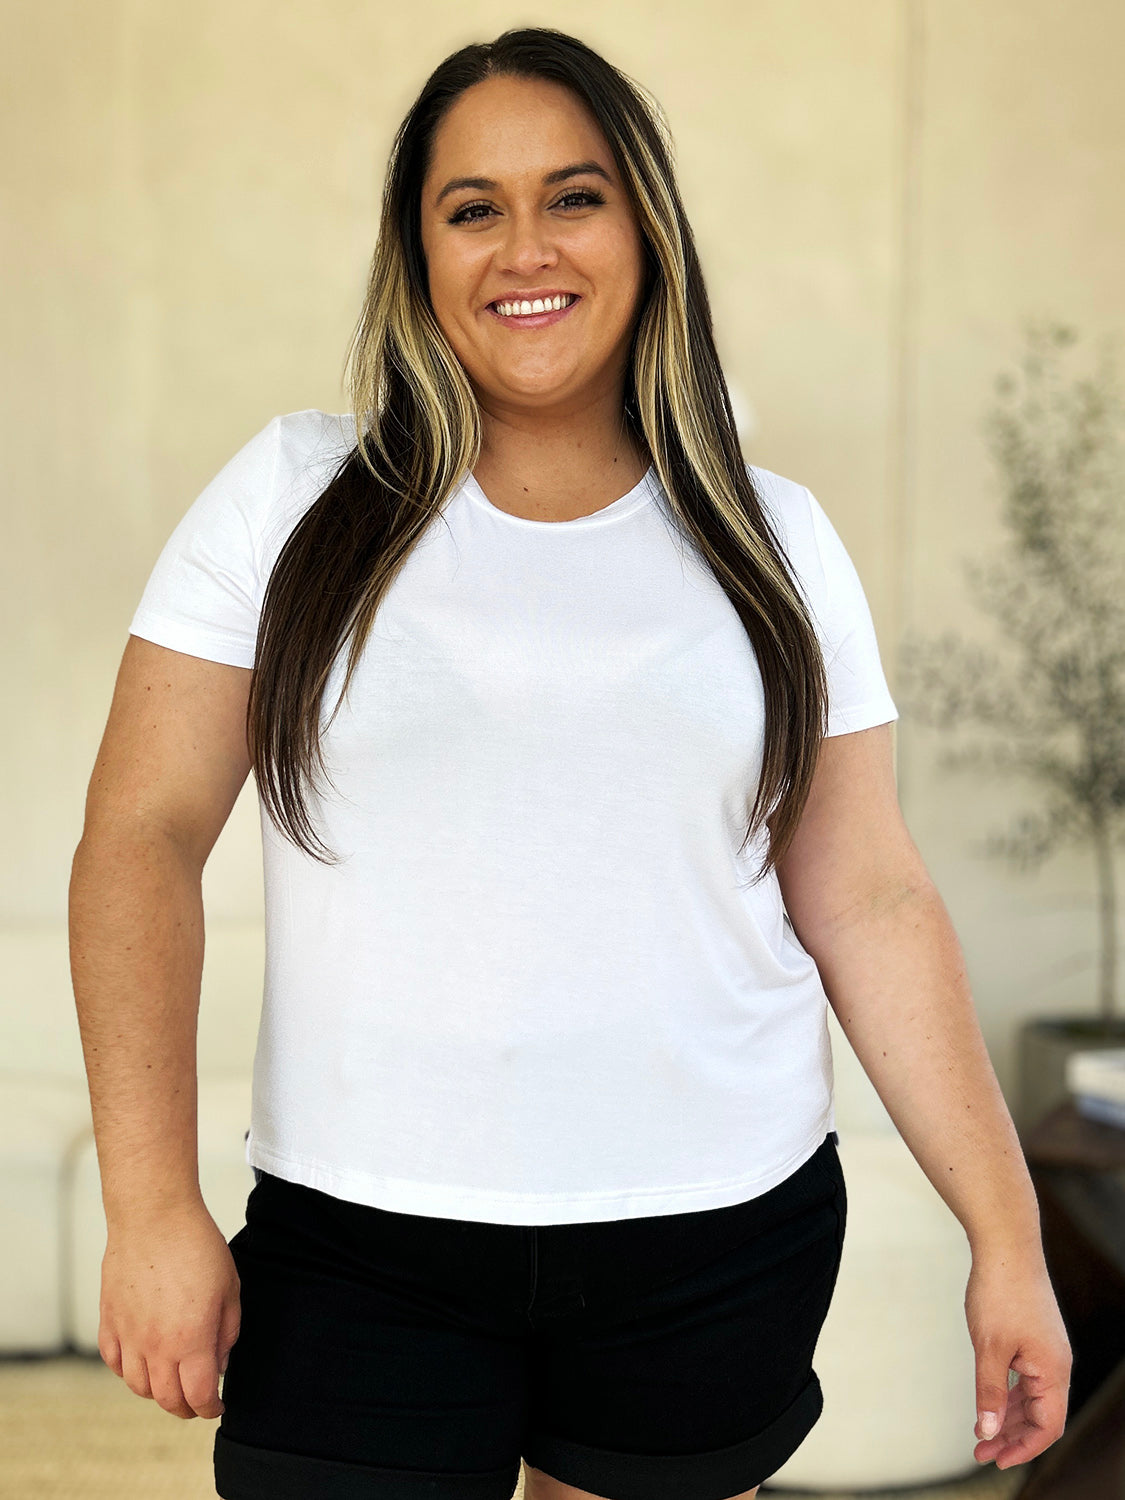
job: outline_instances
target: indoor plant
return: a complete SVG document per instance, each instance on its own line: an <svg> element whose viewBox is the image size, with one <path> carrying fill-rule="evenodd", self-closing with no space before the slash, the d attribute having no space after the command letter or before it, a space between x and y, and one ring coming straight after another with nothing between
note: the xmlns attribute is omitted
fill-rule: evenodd
<svg viewBox="0 0 1125 1500"><path fill-rule="evenodd" d="M998 655L948 632L930 641L913 634L902 643L896 698L914 721L957 734L961 742L940 756L943 766L1003 776L1038 791L1037 804L978 843L979 853L1005 858L1021 871L1035 868L1065 844L1087 846L1093 854L1098 938L1095 1009L1088 1013L1036 1016L1021 1027L1018 1123L1025 1129L1066 1096L1065 1063L1071 1051L1125 1045L1125 1019L1119 1014L1114 847L1125 829L1125 464L1122 460L1123 411L1112 362L1105 350L1097 377L1067 377L1064 365L1078 335L1064 324L1029 324L1017 375L1002 373L996 381L997 402L986 415L985 432L1002 477L1006 550L990 564L967 558L964 563L981 608L998 622L1004 650ZM964 727L977 726L976 736L965 743Z"/></svg>

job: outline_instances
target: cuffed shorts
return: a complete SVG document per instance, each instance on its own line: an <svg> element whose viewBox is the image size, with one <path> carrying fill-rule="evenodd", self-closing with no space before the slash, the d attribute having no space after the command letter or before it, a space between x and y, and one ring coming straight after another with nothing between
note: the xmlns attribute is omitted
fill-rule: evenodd
<svg viewBox="0 0 1125 1500"><path fill-rule="evenodd" d="M769 1478L796 1451L820 1416L824 1399L811 1360L836 1285L846 1220L845 1186L834 1131L790 1178L752 1200L716 1209L612 1221L527 1227L415 1215L355 1204L255 1169L244 1226L229 1243L241 1283L241 1332L230 1353L213 1453L217 1495L230 1500L511 1500L522 1462L607 1500L729 1500Z"/></svg>

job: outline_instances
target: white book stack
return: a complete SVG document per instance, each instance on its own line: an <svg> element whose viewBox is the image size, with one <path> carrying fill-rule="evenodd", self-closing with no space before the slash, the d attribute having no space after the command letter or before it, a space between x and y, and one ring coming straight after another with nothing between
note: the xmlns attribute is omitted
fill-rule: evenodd
<svg viewBox="0 0 1125 1500"><path fill-rule="evenodd" d="M1066 1083L1078 1112L1087 1118L1125 1129L1125 1048L1073 1052L1066 1060Z"/></svg>

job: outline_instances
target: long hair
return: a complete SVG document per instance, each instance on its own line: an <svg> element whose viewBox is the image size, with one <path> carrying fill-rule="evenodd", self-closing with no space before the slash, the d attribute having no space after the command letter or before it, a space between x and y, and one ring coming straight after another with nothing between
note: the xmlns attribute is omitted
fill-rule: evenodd
<svg viewBox="0 0 1125 1500"><path fill-rule="evenodd" d="M267 582L247 711L247 743L260 793L272 821L311 857L335 861L310 821L303 791L323 772L321 700L339 651L350 641L342 703L381 601L422 533L481 452L482 426L476 396L431 307L421 233L421 192L438 126L463 90L498 74L565 84L587 107L608 142L637 219L644 248L645 281L626 372L624 419L651 457L678 531L692 543L734 605L752 643L764 688L765 730L761 772L740 854L765 823L770 838L756 881L774 867L792 840L809 791L827 721L828 691L821 648L803 599L739 448L729 396L714 342L709 299L674 173L674 147L659 105L646 90L583 43L553 28L520 28L452 53L432 72L394 136L383 193L381 219L362 311L348 347L346 368L357 441L289 535Z"/></svg>

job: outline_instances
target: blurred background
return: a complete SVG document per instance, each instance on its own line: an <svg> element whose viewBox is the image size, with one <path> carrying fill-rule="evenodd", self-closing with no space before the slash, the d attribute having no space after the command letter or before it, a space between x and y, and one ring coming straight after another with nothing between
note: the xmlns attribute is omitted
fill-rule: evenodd
<svg viewBox="0 0 1125 1500"><path fill-rule="evenodd" d="M1110 1437L1125 1413L1125 1168L1117 877L1125 793L1122 532L1125 516L1115 364L1124 317L1125 9L1113 0L723 0L542 4L296 0L5 0L0 100L8 360L3 365L5 697L10 707L0 794L9 853L0 872L0 1496L209 1496L212 1422L181 1422L132 1394L97 1357L98 1287L105 1234L67 955L67 887L86 791L132 614L160 547L204 484L277 412L345 409L343 350L360 309L391 136L429 70L448 52L516 25L549 25L575 34L652 90L667 114L747 459L810 486L844 539L866 587L893 697L900 804L961 937L984 1035L1040 1191L1049 1263L1076 1352L1070 1426L1086 1439L1007 1474L974 1465L972 1363L961 1303L968 1263L963 1233L915 1166L835 1029L840 1151L851 1193L845 1264L818 1356L826 1414L773 1487L847 1493L1125 1495ZM208 1205L229 1239L253 1181L241 1154L262 980L262 882L257 799L251 778L204 872L208 941L199 1024L201 1180ZM1075 565L1103 609L1086 621L1071 592ZM1090 681L1106 690L1067 698L1066 684Z"/></svg>

